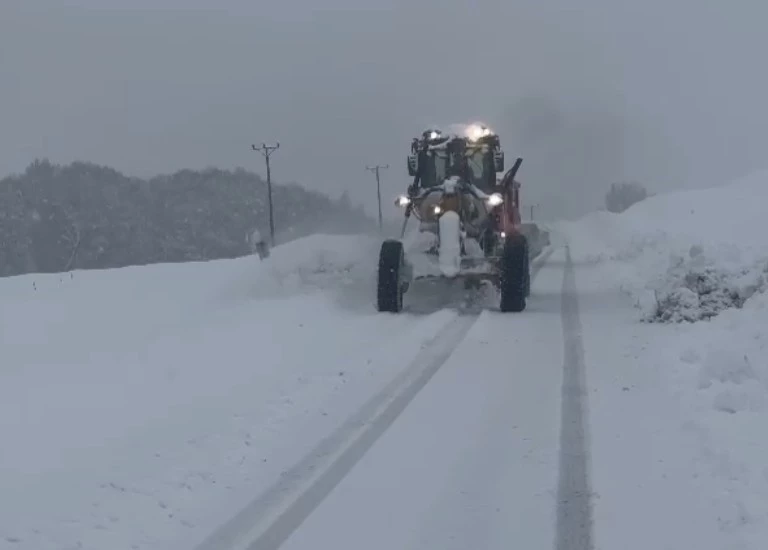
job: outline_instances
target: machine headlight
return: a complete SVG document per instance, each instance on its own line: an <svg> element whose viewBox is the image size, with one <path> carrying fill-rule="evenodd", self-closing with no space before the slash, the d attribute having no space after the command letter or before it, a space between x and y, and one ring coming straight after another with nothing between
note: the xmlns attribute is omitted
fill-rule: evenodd
<svg viewBox="0 0 768 550"><path fill-rule="evenodd" d="M402 195L397 198L396 203L397 206L404 207L408 205L411 201L407 196Z"/></svg>
<svg viewBox="0 0 768 550"><path fill-rule="evenodd" d="M422 132L422 138L428 142L433 142L442 139L443 135L441 130L437 128L433 129L428 128Z"/></svg>
<svg viewBox="0 0 768 550"><path fill-rule="evenodd" d="M501 194L497 193L492 193L487 200L488 204L493 207L499 205L503 203L503 198Z"/></svg>
<svg viewBox="0 0 768 550"><path fill-rule="evenodd" d="M433 209L433 211L435 215L439 215L442 211L442 209L439 205L435 205Z"/></svg>

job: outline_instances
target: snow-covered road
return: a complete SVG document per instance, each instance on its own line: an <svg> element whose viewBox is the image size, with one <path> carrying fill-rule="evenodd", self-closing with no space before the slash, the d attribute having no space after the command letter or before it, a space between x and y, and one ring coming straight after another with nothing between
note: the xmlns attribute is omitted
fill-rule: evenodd
<svg viewBox="0 0 768 550"><path fill-rule="evenodd" d="M562 345L552 345L559 340L560 318L559 288L562 284L562 268L543 267L534 281L535 295L525 316L508 316L493 312L482 313L445 364L402 414L330 496L285 543L284 550L324 547L351 548L508 548L512 541L525 541L528 548L553 548L557 483Z"/></svg>
<svg viewBox="0 0 768 550"><path fill-rule="evenodd" d="M477 536L494 538L476 547L498 547L518 535L514 529L501 529L513 508L528 519L517 527L526 530L537 524L543 541L551 537L553 507L547 488L554 485L557 469L559 384L563 350L552 346L552 332L560 331L560 309L550 310L551 300L544 300L538 310L533 299L529 317L515 317L489 311L455 317L413 361L400 378L308 456L279 483L211 537L200 548L263 549L317 547L438 547L463 548L477 544ZM537 288L557 290L562 284L562 268L549 269L539 261L533 281ZM565 521L562 528L569 540L580 533L578 525ZM531 360L542 372L526 377ZM525 457L520 468L509 468ZM545 410L544 416L527 412ZM562 490L569 496L568 482Z"/></svg>

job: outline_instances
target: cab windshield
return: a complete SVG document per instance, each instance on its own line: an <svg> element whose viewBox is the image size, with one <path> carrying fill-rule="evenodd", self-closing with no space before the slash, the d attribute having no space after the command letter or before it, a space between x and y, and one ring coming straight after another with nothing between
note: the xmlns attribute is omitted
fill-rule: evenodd
<svg viewBox="0 0 768 550"><path fill-rule="evenodd" d="M421 183L423 187L432 187L440 184L448 175L448 157L447 152L438 150L425 153L423 160L423 169L421 179Z"/></svg>
<svg viewBox="0 0 768 550"><path fill-rule="evenodd" d="M482 189L486 187L489 181L495 181L495 172L493 169L493 165L489 165L489 161L488 154L481 149L472 151L468 151L467 158L468 168L468 172L471 183Z"/></svg>
<svg viewBox="0 0 768 550"><path fill-rule="evenodd" d="M421 179L422 186L431 187L438 185L450 174L466 174L472 184L484 189L490 180L495 181L495 172L488 172L493 170L493 166L488 164L488 155L481 149L467 151L466 156L463 160L464 166L451 166L451 162L455 162L455 158L451 158L448 152L443 150L434 150L425 154L423 158L423 169Z"/></svg>

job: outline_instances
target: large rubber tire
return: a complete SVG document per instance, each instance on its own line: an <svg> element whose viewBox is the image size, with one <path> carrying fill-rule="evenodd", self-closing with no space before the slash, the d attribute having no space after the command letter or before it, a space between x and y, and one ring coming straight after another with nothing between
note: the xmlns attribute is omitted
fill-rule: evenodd
<svg viewBox="0 0 768 550"><path fill-rule="evenodd" d="M377 302L378 311L397 313L402 310L403 304L404 287L401 283L401 276L404 266L404 251L402 243L396 240L386 240L381 244L378 269Z"/></svg>
<svg viewBox="0 0 768 550"><path fill-rule="evenodd" d="M513 235L506 237L502 254L500 276L500 311L505 312L522 312L526 307L526 280L528 271L527 244L525 237L521 235Z"/></svg>
<svg viewBox="0 0 768 550"><path fill-rule="evenodd" d="M525 285L525 296L526 298L530 296L531 286L531 279L530 266L531 262L530 251L530 246L526 239L525 265L524 269Z"/></svg>

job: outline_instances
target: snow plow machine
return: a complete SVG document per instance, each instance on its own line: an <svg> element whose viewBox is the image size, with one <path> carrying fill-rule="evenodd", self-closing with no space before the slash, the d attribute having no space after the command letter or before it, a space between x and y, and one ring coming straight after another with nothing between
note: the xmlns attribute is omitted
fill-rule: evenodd
<svg viewBox="0 0 768 550"><path fill-rule="evenodd" d="M406 194L397 198L396 205L404 208L404 219L400 239L385 239L380 248L377 283L377 307L380 312L400 312L403 308L403 297L415 279L463 279L465 288L478 287L487 280L499 291L501 312L522 312L530 291L530 258L527 237L521 230L519 192L520 184L514 178L523 161L520 157L504 175L504 155L497 135L484 126L474 125L466 128L462 134L444 134L438 130L427 130L418 138L413 139L408 160L408 172L414 179ZM420 223L418 234L424 242L407 252L404 243L406 226L412 215Z"/></svg>

